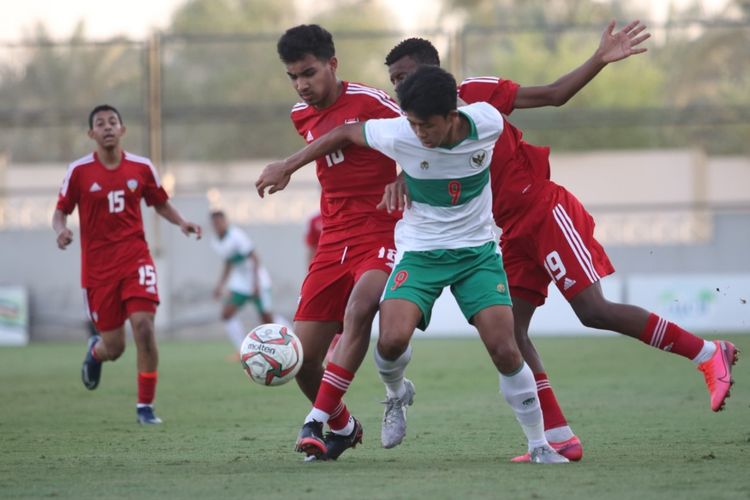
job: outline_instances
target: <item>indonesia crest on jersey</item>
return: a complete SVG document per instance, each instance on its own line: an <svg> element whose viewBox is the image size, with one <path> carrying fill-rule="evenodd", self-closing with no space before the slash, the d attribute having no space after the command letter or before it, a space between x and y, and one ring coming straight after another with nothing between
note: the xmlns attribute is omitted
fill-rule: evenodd
<svg viewBox="0 0 750 500"><path fill-rule="evenodd" d="M420 143L405 117L367 121L365 125L365 137L369 146L394 159L403 169L412 204L396 227L396 244L399 251L421 251L479 246L494 239L489 169L496 140L503 131L503 116L488 103L477 103L459 108L459 112L469 120L471 131L467 138L450 148L443 147L427 148Z"/></svg>

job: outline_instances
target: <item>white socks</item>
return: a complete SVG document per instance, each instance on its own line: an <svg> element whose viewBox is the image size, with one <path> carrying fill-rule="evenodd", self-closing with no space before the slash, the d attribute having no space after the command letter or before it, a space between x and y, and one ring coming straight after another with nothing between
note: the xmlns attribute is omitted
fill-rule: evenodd
<svg viewBox="0 0 750 500"><path fill-rule="evenodd" d="M242 322L237 316L233 316L233 317L223 322L226 333L234 346L237 352L239 352L247 332L245 332Z"/></svg>
<svg viewBox="0 0 750 500"><path fill-rule="evenodd" d="M305 419L304 423L308 423L314 421L323 423L327 423L330 417L330 414L321 410L317 408L313 407L312 409Z"/></svg>
<svg viewBox="0 0 750 500"><path fill-rule="evenodd" d="M572 430L569 426L565 425L560 427L555 428L545 431L545 435L549 443L556 442L563 442L568 440L572 438L574 434Z"/></svg>
<svg viewBox="0 0 750 500"><path fill-rule="evenodd" d="M395 361L390 361L383 359L376 348L374 354L375 361L381 379L385 385L388 398L401 398L404 394L406 389L403 382L405 369L411 359L412 349L410 344L404 352Z"/></svg>
<svg viewBox="0 0 750 500"><path fill-rule="evenodd" d="M716 351L716 344L713 342L704 340L704 344L701 350L696 357L692 360L695 365L699 365L704 362L709 360L713 356Z"/></svg>
<svg viewBox="0 0 750 500"><path fill-rule="evenodd" d="M345 436L349 436L353 431L355 426L354 421L354 417L350 416L347 423L345 427L341 429L331 429L333 433Z"/></svg>
<svg viewBox="0 0 750 500"><path fill-rule="evenodd" d="M537 447L548 444L545 434L542 412L537 394L536 383L532 371L524 361L521 368L511 375L500 374L500 389L506 401L512 408L519 422L528 441L529 451Z"/></svg>

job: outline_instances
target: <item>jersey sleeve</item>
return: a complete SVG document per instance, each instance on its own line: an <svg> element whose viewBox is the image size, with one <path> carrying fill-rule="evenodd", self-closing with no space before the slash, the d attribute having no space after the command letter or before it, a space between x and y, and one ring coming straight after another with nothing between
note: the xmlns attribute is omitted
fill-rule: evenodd
<svg viewBox="0 0 750 500"><path fill-rule="evenodd" d="M78 180L78 172L71 166L66 173L59 192L56 208L60 210L67 215L71 214L75 208L79 200L80 194L80 190Z"/></svg>
<svg viewBox="0 0 750 500"><path fill-rule="evenodd" d="M367 146L380 152L387 156L393 158L395 154L396 131L400 122L404 118L389 118L387 119L377 119L369 120L363 123L363 133Z"/></svg>
<svg viewBox="0 0 750 500"><path fill-rule="evenodd" d="M242 231L238 230L236 233L236 249L237 253L246 256L250 255L255 249L254 243L248 235Z"/></svg>
<svg viewBox="0 0 750 500"><path fill-rule="evenodd" d="M508 115L514 110L514 102L520 85L510 80L506 80L493 77L480 77L478 78L469 78L465 80L459 85L458 94L460 98L468 104L479 102L486 102L490 104L502 113Z"/></svg>
<svg viewBox="0 0 750 500"><path fill-rule="evenodd" d="M165 203L169 198L169 196L161 184L159 176L154 166L150 163L148 163L148 168L145 176L145 180L143 192L143 198L148 206L159 205Z"/></svg>
<svg viewBox="0 0 750 500"><path fill-rule="evenodd" d="M475 103L472 107L475 112L475 117L480 137L484 137L485 135L496 138L504 131L504 119L502 113L490 104L485 102L481 102L479 103Z"/></svg>
<svg viewBox="0 0 750 500"><path fill-rule="evenodd" d="M374 96L377 101L378 105L369 107L366 119L395 118L403 115L403 113L398 105L388 94L383 91L377 90Z"/></svg>

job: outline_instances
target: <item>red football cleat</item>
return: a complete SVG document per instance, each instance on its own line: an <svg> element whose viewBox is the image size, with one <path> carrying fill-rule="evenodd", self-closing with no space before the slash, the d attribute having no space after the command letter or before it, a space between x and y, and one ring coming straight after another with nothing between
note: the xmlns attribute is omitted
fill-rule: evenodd
<svg viewBox="0 0 750 500"><path fill-rule="evenodd" d="M550 446L556 451L571 461L580 461L582 457L583 453L581 442L577 436L574 436L566 441L558 442L549 442ZM513 458L511 462L531 462L530 452Z"/></svg>
<svg viewBox="0 0 750 500"><path fill-rule="evenodd" d="M713 356L707 361L699 365L698 368L704 375L705 380L710 396L711 409L715 412L721 411L724 407L726 400L730 395L730 389L734 382L731 376L732 367L737 361L739 352L731 342L722 340L720 341L713 341L717 348Z"/></svg>

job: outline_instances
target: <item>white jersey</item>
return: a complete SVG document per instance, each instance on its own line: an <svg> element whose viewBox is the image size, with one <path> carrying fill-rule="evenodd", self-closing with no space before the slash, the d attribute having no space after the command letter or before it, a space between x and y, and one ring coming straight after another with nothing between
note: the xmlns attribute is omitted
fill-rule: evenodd
<svg viewBox="0 0 750 500"><path fill-rule="evenodd" d="M412 203L396 226L395 241L399 251L420 251L474 247L495 240L492 212L492 196L489 179L489 168L495 143L503 129L503 116L488 103L480 102L459 108L459 112L469 120L472 130L467 138L450 148L442 147L428 148L422 145L405 117L370 120L364 123L364 135L369 146L394 159L402 168Z"/></svg>
<svg viewBox="0 0 750 500"><path fill-rule="evenodd" d="M228 262L231 268L227 283L227 287L230 291L247 295L252 295L255 290L255 270L252 262L247 258L255 249L253 242L245 232L234 226L229 226L223 238L214 238L211 245L224 261ZM270 276L262 265L257 272L260 280L259 289L270 288L271 284Z"/></svg>

